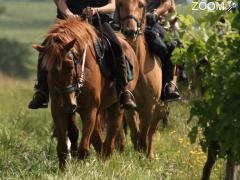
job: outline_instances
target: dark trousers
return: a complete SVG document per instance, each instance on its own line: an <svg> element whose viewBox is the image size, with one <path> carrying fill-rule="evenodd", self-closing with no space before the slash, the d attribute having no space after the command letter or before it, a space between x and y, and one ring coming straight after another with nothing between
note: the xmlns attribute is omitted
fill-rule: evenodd
<svg viewBox="0 0 240 180"><path fill-rule="evenodd" d="M172 51L174 49L172 44L166 44L163 40L165 33L165 32L164 28L160 26L161 25L157 23L152 27L147 27L146 31L145 32L146 41L147 41L150 51L154 53L156 55L161 59L163 76L163 85L164 87L166 83L173 80L174 68L174 66L170 59Z"/></svg>
<svg viewBox="0 0 240 180"><path fill-rule="evenodd" d="M49 92L47 80L47 71L42 67L42 63L44 56L42 53L39 53L38 57L37 74L37 81L34 87L36 91L39 91L43 93L48 97ZM45 46L44 45L46 44L45 40L41 45Z"/></svg>
<svg viewBox="0 0 240 180"><path fill-rule="evenodd" d="M127 72L127 67L125 58L123 53L122 46L117 37L116 36L116 35L109 23L105 22L102 25L103 34L108 38L111 44L111 49L112 47L115 56L114 61L115 59L116 71L116 78L117 82L116 86L118 93L124 88L125 88L128 83Z"/></svg>

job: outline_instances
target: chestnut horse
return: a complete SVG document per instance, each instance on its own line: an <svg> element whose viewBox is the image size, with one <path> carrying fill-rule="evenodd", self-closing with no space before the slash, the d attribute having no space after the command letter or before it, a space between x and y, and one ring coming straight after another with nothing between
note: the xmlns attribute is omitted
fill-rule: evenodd
<svg viewBox="0 0 240 180"><path fill-rule="evenodd" d="M162 115L161 111L159 111L159 100L161 95L162 87L162 72L161 65L160 61L149 52L148 48L143 32L145 28L145 1L141 0L118 0L119 12L119 17L120 21L121 29L123 33L127 37L128 41L135 51L139 61L139 66L140 70L139 75L139 79L136 87L134 93L138 107L137 113L130 111L125 111L128 117L126 118L131 129L131 138L134 144L135 148L141 151L146 152L149 158L153 160L154 156L153 137L159 123L159 121Z"/></svg>
<svg viewBox="0 0 240 180"><path fill-rule="evenodd" d="M115 87L115 82L104 77L97 62L94 47L94 43L98 38L93 26L79 18L70 18L72 19L62 20L55 23L50 31L47 33L44 46L34 45L34 48L44 55L43 66L48 72L48 82L51 100L51 110L57 137L57 152L59 160L59 165L62 170L65 166L68 153L67 142L67 137L71 142L71 152L75 152L77 148L78 130L75 124L75 112L80 114L82 122L82 135L80 144L77 151L78 158L82 159L89 154L90 143L93 144L98 153L102 151L104 158L109 157L113 153L115 142L115 138L120 128L124 111L119 104ZM136 56L132 48L122 39L120 39L123 47L124 53L129 59L133 60L134 68L134 80L129 83L129 90L134 90L138 77L139 70ZM98 130L98 124L95 122L99 120L99 113L105 109L108 113L108 123L107 135L103 144L100 133Z"/></svg>

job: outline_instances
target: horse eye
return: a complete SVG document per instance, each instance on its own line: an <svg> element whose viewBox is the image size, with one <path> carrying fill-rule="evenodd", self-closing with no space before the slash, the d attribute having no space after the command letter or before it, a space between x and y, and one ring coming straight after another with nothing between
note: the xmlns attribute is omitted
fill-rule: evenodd
<svg viewBox="0 0 240 180"><path fill-rule="evenodd" d="M143 3L139 3L138 7L141 8L145 7L144 6L144 4Z"/></svg>

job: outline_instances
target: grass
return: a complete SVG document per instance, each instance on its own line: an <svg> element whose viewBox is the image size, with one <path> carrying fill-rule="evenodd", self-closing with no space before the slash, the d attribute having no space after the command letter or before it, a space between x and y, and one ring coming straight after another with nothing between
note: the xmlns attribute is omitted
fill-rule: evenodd
<svg viewBox="0 0 240 180"><path fill-rule="evenodd" d="M11 1L1 0L0 5L5 7L6 11L2 14L0 14L0 38L6 38L17 40L21 42L29 44L34 43L41 43L43 35L45 34L47 29L53 22L55 18L56 10L54 3L50 2L43 2L39 1L31 2L25 0L17 1Z"/></svg>
<svg viewBox="0 0 240 180"><path fill-rule="evenodd" d="M31 99L32 91L32 84L28 81L16 80L1 76L0 81L0 149L0 177L4 179L145 179L174 179L172 180L200 179L203 166L207 155L203 153L197 144L191 145L187 136L190 126L186 122L189 116L189 104L185 102L171 104L170 120L168 128L157 133L155 140L155 159L151 162L141 154L134 151L128 136L126 149L122 154L115 152L112 159L105 163L98 159L93 149L90 157L86 161L78 162L73 160L69 161L66 172L62 173L58 172L58 162L56 154L56 144L55 140L51 139L51 132L52 122L49 109L33 111L27 109L27 102ZM224 165L223 161L219 161L215 166L212 175L212 179L224 179Z"/></svg>
<svg viewBox="0 0 240 180"><path fill-rule="evenodd" d="M160 179L183 180L191 180L200 179L203 166L206 156L197 144L191 145L187 136L192 125L186 123L189 116L189 102L173 103L171 105L170 120L169 125L166 129L158 132L155 138L155 159L151 162L141 154L134 151L128 136L126 150L121 154L116 151L111 160L105 163L98 159L93 149L90 157L84 161L78 162L73 160L69 161L66 171L62 173L58 171L58 162L56 154L56 142L51 137L52 121L49 109L32 111L27 109L27 105L32 96L33 81L13 79L0 75L0 179L144 179ZM33 43L41 43L42 37L55 18L55 8L53 2L42 2L40 1L32 2L24 0L19 1L15 0L0 0L0 6L6 6L6 12L0 15L0 38L6 38L19 41L29 46ZM212 174L211 179L224 179L224 161L219 161L215 166ZM32 61L36 59L37 54L32 49Z"/></svg>

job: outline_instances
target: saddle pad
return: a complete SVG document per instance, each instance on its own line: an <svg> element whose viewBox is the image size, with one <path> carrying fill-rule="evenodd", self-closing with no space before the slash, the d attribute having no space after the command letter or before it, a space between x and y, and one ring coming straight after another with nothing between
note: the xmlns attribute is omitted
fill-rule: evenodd
<svg viewBox="0 0 240 180"><path fill-rule="evenodd" d="M111 80L114 80L115 78L114 72L116 72L113 60L114 57L112 57L111 53L102 52L103 50L99 41L98 41L94 43L95 51L97 59L97 61L100 67L101 72L102 72L105 77ZM127 65L128 79L129 82L133 80L134 78L134 67L130 60L126 57L125 57L127 61ZM104 56L102 55L105 54Z"/></svg>

